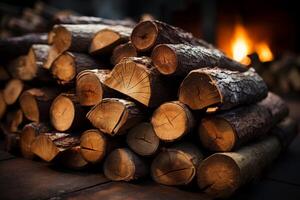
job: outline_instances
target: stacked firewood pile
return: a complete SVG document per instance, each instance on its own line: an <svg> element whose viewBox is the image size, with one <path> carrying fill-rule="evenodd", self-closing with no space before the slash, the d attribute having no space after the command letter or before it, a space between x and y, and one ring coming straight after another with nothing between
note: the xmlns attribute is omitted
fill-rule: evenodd
<svg viewBox="0 0 300 200"><path fill-rule="evenodd" d="M53 27L46 37L39 37L35 35L8 38L0 42L3 51L14 52L14 56L1 71L8 71L11 78L1 76L1 81L6 83L0 94L0 112L2 119L2 128L6 136L7 150L18 151L27 159L39 159L75 169L86 168L90 166L102 168L107 178L116 181L129 181L149 176L158 183L173 186L193 185L197 183L199 190L215 197L225 197L230 195L240 187L259 175L288 145L296 133L296 124L288 115L287 104L278 96L269 92L265 82L252 68L248 69L229 58L213 46L180 29L159 21L142 21L135 26L125 21L113 21L87 17L69 16Z"/></svg>

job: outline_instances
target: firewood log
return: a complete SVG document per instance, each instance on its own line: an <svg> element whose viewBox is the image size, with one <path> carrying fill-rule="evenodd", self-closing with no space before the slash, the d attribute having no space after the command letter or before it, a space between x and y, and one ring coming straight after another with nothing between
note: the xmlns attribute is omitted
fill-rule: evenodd
<svg viewBox="0 0 300 200"><path fill-rule="evenodd" d="M7 107L7 105L4 99L3 91L0 90L0 121L5 114Z"/></svg>
<svg viewBox="0 0 300 200"><path fill-rule="evenodd" d="M245 72L230 71L225 69L213 68L204 68L202 69L194 70L189 73L182 83L179 90L179 100L183 103L187 105L192 109L202 109L206 108L208 110L227 110L240 105L254 103L266 97L268 92L267 86L263 80L252 68Z"/></svg>
<svg viewBox="0 0 300 200"><path fill-rule="evenodd" d="M191 131L194 126L195 122L194 118L191 112L187 106L177 101L173 101L171 102L167 102L161 105L155 110L151 119L152 124L155 132L158 138L166 142L172 142L180 139L186 134Z"/></svg>
<svg viewBox="0 0 300 200"><path fill-rule="evenodd" d="M120 92L134 99L139 102L148 107L155 107L166 101L168 101L176 99L177 90L176 92L175 88L177 89L177 83L173 81L171 86L171 81L167 81L164 77L162 77L155 67L151 66L151 59L144 57L132 57L128 58L125 58L115 66L109 76L104 82L104 84L111 88Z"/></svg>
<svg viewBox="0 0 300 200"><path fill-rule="evenodd" d="M117 97L117 93L103 84L105 79L107 78L109 73L110 73L110 70L102 70L96 69L94 70L85 70L79 73L76 78L76 94L78 98L79 102L82 106L93 106L101 102L103 98Z"/></svg>
<svg viewBox="0 0 300 200"><path fill-rule="evenodd" d="M44 66L47 68L51 68L50 67L56 58L66 51L75 52L88 52L89 47L92 40L93 35L99 31L108 27L105 25L84 25L80 24L82 25L56 25L52 30L53 39L52 40L52 44L50 48L48 56Z"/></svg>
<svg viewBox="0 0 300 200"><path fill-rule="evenodd" d="M46 44L47 42L47 34L40 34L32 33L34 34L29 34L17 37L11 37L3 39L0 40L0 52L3 58L7 56L10 58L26 54L29 50L32 45L35 44Z"/></svg>
<svg viewBox="0 0 300 200"><path fill-rule="evenodd" d="M86 54L70 52L65 52L58 56L57 58L53 63L50 70L53 76L57 81L58 83L63 85L73 83L75 78L77 74L84 70L90 69L103 68L103 65L99 62L90 56Z"/></svg>
<svg viewBox="0 0 300 200"><path fill-rule="evenodd" d="M136 57L138 55L136 50L134 46L133 46L131 42L128 42L124 44L119 44L119 45L115 47L112 53L111 60L111 64L115 65L120 62L123 58L128 57Z"/></svg>
<svg viewBox="0 0 300 200"><path fill-rule="evenodd" d="M64 133L44 133L40 135L36 137L36 138L31 145L31 151L40 158L45 161L50 162L53 160L57 157L63 152L72 148L79 145L79 138L75 136L71 136L70 134Z"/></svg>
<svg viewBox="0 0 300 200"><path fill-rule="evenodd" d="M81 137L80 138L80 151L82 156L87 162L94 163L98 163L102 161L107 152L108 146L109 146L108 142L108 138L100 131L96 129L89 129L82 133Z"/></svg>
<svg viewBox="0 0 300 200"><path fill-rule="evenodd" d="M81 154L81 150L80 146L76 146L60 153L55 159L55 163L66 168L74 170L81 170L87 167L88 167L88 163L83 157Z"/></svg>
<svg viewBox="0 0 300 200"><path fill-rule="evenodd" d="M20 149L22 156L28 159L32 159L36 156L32 153L31 149L31 146L37 136L43 133L49 132L51 128L47 124L41 123L32 122L24 126L22 131L20 134Z"/></svg>
<svg viewBox="0 0 300 200"><path fill-rule="evenodd" d="M21 109L13 109L15 110L10 110L6 115L6 127L9 132L18 132L20 131L20 127L24 121L24 118L23 113Z"/></svg>
<svg viewBox="0 0 300 200"><path fill-rule="evenodd" d="M9 61L7 67L8 71L13 78L20 79L22 80L24 76L27 77L25 76L27 75L23 75L23 69L26 69L27 56L25 55L21 55Z"/></svg>
<svg viewBox="0 0 300 200"><path fill-rule="evenodd" d="M101 30L94 35L89 49L89 53L93 55L97 55L107 53L111 53L114 48L118 45L129 41L129 38L131 34L132 30L133 29L128 27L122 26L114 26Z"/></svg>
<svg viewBox="0 0 300 200"><path fill-rule="evenodd" d="M10 76L8 72L7 73L7 69L6 69L2 66L0 64L0 82L1 84L9 80L10 78Z"/></svg>
<svg viewBox="0 0 300 200"><path fill-rule="evenodd" d="M138 51L150 51L154 47L159 44L188 44L197 46L201 46L212 49L217 52L221 52L211 45L202 40L195 37L191 34L177 27L172 26L160 21L155 20L153 21L143 21L136 25L132 32L131 39L133 44Z"/></svg>
<svg viewBox="0 0 300 200"><path fill-rule="evenodd" d="M136 23L130 20L113 20L96 17L86 16L78 16L72 15L66 16L66 15L64 16L57 16L54 20L56 24L102 24L109 25L113 26L118 25L130 27L134 27Z"/></svg>
<svg viewBox="0 0 300 200"><path fill-rule="evenodd" d="M262 170L275 159L283 148L280 141L286 138L291 138L290 135L295 136L296 134L296 128L288 128L295 125L295 123L291 123L283 126L280 124L273 129L281 132L281 134L286 136L280 138L276 136L272 135L263 140L244 147L235 152L216 153L205 159L199 166L197 170L197 181L200 188L204 192L214 197L228 197L241 186L258 177Z"/></svg>
<svg viewBox="0 0 300 200"><path fill-rule="evenodd" d="M74 130L81 130L88 126L88 121L85 116L86 115L86 111L81 107L75 94L69 93L62 93L54 99L51 105L49 113L50 115L50 119L51 123L55 129L59 131Z"/></svg>
<svg viewBox="0 0 300 200"><path fill-rule="evenodd" d="M245 144L250 141L258 138L263 136L276 124L288 115L288 109L282 99L274 94L270 93L267 98L257 104L248 106L241 107L218 114L212 116L208 116L202 119L198 131L203 146L212 151L230 151Z"/></svg>
<svg viewBox="0 0 300 200"><path fill-rule="evenodd" d="M157 152L158 152L160 143L159 139L156 135L151 124L146 122L145 122L138 124L128 131L127 138L126 140L129 147L136 153L142 156L149 156L153 155Z"/></svg>
<svg viewBox="0 0 300 200"><path fill-rule="evenodd" d="M171 148L165 149L156 156L151 165L151 175L153 180L158 183L166 185L178 186L182 185L186 185L192 182L192 181L196 175L196 171L197 167L201 162L203 158L202 154L197 147L192 144L187 143L183 143L178 145Z"/></svg>
<svg viewBox="0 0 300 200"><path fill-rule="evenodd" d="M117 135L123 134L124 132L138 123L144 118L144 115L140 108L133 102L126 100L114 98L104 98L100 103L96 105L87 113L87 117L94 127L98 128L101 131L112 136Z"/></svg>
<svg viewBox="0 0 300 200"><path fill-rule="evenodd" d="M14 154L18 154L19 152L19 147L20 137L18 132L14 133L8 130L7 126L5 124L1 123L0 124L0 130L1 132L4 136L4 150L10 153Z"/></svg>
<svg viewBox="0 0 300 200"><path fill-rule="evenodd" d="M11 79L6 85L3 91L3 96L5 101L7 105L11 105L15 103L19 97L24 87L23 82L21 80L17 79Z"/></svg>
<svg viewBox="0 0 300 200"><path fill-rule="evenodd" d="M20 95L19 102L21 108L23 112L25 117L30 121L37 122L44 122L48 120L49 120L49 113L50 107L54 98L59 94L59 90L54 88L31 88L33 89L26 90Z"/></svg>
<svg viewBox="0 0 300 200"><path fill-rule="evenodd" d="M151 57L153 61L154 66L158 69L160 73L167 75L174 75L184 77L191 71L194 70L207 67L218 67L227 69L235 71L247 71L247 68L241 64L227 57L223 54L207 48L199 46L195 46L183 44L162 44L155 47L152 53Z"/></svg>
<svg viewBox="0 0 300 200"><path fill-rule="evenodd" d="M137 155L127 148L118 148L111 152L105 160L103 168L104 168L104 173L107 178L114 181L129 181L141 178L147 175L148 171L148 169L145 163Z"/></svg>

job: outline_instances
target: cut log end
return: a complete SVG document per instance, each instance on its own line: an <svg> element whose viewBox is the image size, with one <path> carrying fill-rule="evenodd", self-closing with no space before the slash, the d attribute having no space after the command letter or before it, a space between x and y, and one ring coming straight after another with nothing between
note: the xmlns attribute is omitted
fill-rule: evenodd
<svg viewBox="0 0 300 200"><path fill-rule="evenodd" d="M107 144L107 140L103 133L95 129L91 129L93 130L88 130L83 133L80 139L80 147L81 147L80 151L84 159L89 162L93 163L97 163L101 161L104 157L106 152Z"/></svg>
<svg viewBox="0 0 300 200"><path fill-rule="evenodd" d="M0 91L0 118L1 120L4 115L6 111L7 106L5 101L4 98L3 93L4 92Z"/></svg>
<svg viewBox="0 0 300 200"><path fill-rule="evenodd" d="M119 44L122 39L120 34L118 32L108 29L104 29L106 30L102 30L95 34L91 43L91 45L89 51L92 54L96 54L105 53L108 51L110 51L112 46L117 46L115 45Z"/></svg>
<svg viewBox="0 0 300 200"><path fill-rule="evenodd" d="M217 87L214 83L210 76L204 73L191 72L184 80L181 85L180 87L179 94L179 100L190 107L192 109L196 109L194 110L200 109L216 107L218 104L222 102L222 97Z"/></svg>
<svg viewBox="0 0 300 200"><path fill-rule="evenodd" d="M39 115L39 110L38 105L34 96L28 92L24 92L20 97L19 101L20 105L21 108L26 118L31 121L38 122L40 118Z"/></svg>
<svg viewBox="0 0 300 200"><path fill-rule="evenodd" d="M76 68L74 58L70 53L64 53L61 55L54 61L52 66L51 67L51 72L54 77L55 78L57 79L59 83L63 84L68 83L75 78L76 74Z"/></svg>
<svg viewBox="0 0 300 200"><path fill-rule="evenodd" d="M132 30L131 40L133 44L138 51L146 51L150 49L155 45L158 34L158 29L156 25L156 24L151 21L145 21L140 23Z"/></svg>
<svg viewBox="0 0 300 200"><path fill-rule="evenodd" d="M152 58L154 66L157 68L160 73L167 75L173 74L176 70L178 66L178 63L176 53L174 50L167 45L162 44L157 46L153 49L153 50L151 58Z"/></svg>
<svg viewBox="0 0 300 200"><path fill-rule="evenodd" d="M22 76L22 80L32 80L36 75L38 68L35 54L33 49L31 48L27 56L26 64L21 73L25 75Z"/></svg>
<svg viewBox="0 0 300 200"><path fill-rule="evenodd" d="M178 102L168 102L163 104L157 109L156 109L151 119L151 122L153 126L155 132L159 139L160 139L167 142L171 142L175 140L179 139L192 129L193 120L190 112L183 104L182 104Z"/></svg>
<svg viewBox="0 0 300 200"><path fill-rule="evenodd" d="M9 81L3 91L3 96L6 103L6 104L10 105L14 104L17 100L22 91L24 86L21 80L15 79L13 79Z"/></svg>
<svg viewBox="0 0 300 200"><path fill-rule="evenodd" d="M158 151L159 145L159 139L156 135L151 124L144 122L146 123L141 123L134 127L128 132L127 139L127 143L132 150L136 153L142 156L149 156L154 154Z"/></svg>
<svg viewBox="0 0 300 200"><path fill-rule="evenodd" d="M134 46L133 46L131 42L129 42L127 43L118 45L113 51L112 53L111 62L114 66L115 65L120 62L123 58L128 57L136 57L138 55L136 50Z"/></svg>
<svg viewBox="0 0 300 200"><path fill-rule="evenodd" d="M229 151L233 149L235 144L236 144L236 135L233 129L229 123L225 120L221 118L206 118L201 121L198 132L199 132L200 139L204 147L210 150L215 151Z"/></svg>
<svg viewBox="0 0 300 200"><path fill-rule="evenodd" d="M216 193L218 197L224 197L228 196L234 192L238 188L240 184L240 169L236 163L231 157L221 154L214 154L208 158L199 165L198 170L197 181L200 188L202 190L206 193L215 197Z"/></svg>
<svg viewBox="0 0 300 200"><path fill-rule="evenodd" d="M73 103L71 99L63 95L61 95L54 99L54 100L50 108L50 116L51 122L55 129L59 131L64 131L68 130L71 126L73 122L75 115L75 108Z"/></svg>

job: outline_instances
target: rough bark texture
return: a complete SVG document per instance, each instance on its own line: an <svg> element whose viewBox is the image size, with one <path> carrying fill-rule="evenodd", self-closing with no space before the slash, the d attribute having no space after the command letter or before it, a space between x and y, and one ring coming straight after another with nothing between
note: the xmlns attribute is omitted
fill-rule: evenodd
<svg viewBox="0 0 300 200"><path fill-rule="evenodd" d="M240 105L253 103L261 100L267 96L268 90L264 81L252 68L245 72L230 71L228 70L216 68L205 68L191 71L181 84L179 94L179 100L193 109L214 108L217 110L227 110Z"/></svg>
<svg viewBox="0 0 300 200"><path fill-rule="evenodd" d="M202 160L203 156L197 147L192 144L187 143L183 143L173 147L174 148L165 149L160 153L156 156L151 165L151 175L154 181L161 184L178 186L181 185L186 185L192 182L196 174L196 169Z"/></svg>
<svg viewBox="0 0 300 200"><path fill-rule="evenodd" d="M124 132L138 123L144 118L144 114L137 105L133 102L126 100L114 98L105 98L100 103L95 106L87 113L87 117L94 127L98 128L99 130L112 136L117 135L124 134Z"/></svg>
<svg viewBox="0 0 300 200"><path fill-rule="evenodd" d="M136 100L144 105L148 107L155 107L166 101L175 100L177 92L176 90L177 86L177 82L166 78L161 76L157 69L151 65L151 59L144 57L136 58L138 57L131 57L129 58L125 58L115 66L109 76L104 82L104 84L111 88L120 92Z"/></svg>
<svg viewBox="0 0 300 200"><path fill-rule="evenodd" d="M133 46L131 42L128 42L124 44L121 44L115 47L112 53L111 60L111 64L115 65L120 62L123 58L128 57L136 57L138 55L136 50L134 46Z"/></svg>
<svg viewBox="0 0 300 200"><path fill-rule="evenodd" d="M104 173L107 178L114 181L129 181L141 178L147 175L148 173L148 169L146 165L143 160L137 156L137 155L127 148L118 148L111 152L106 159L103 166L104 170Z"/></svg>
<svg viewBox="0 0 300 200"><path fill-rule="evenodd" d="M162 44L155 47L152 53L151 57L153 61L154 66L163 74L180 76L184 77L191 71L196 69L208 67L218 67L227 69L235 71L247 71L247 68L241 64L227 57L222 53L214 50L199 46L195 46L183 44Z"/></svg>

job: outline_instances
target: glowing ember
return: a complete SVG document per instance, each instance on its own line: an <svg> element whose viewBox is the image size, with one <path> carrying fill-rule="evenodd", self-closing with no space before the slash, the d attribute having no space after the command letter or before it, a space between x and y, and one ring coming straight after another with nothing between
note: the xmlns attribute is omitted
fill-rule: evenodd
<svg viewBox="0 0 300 200"><path fill-rule="evenodd" d="M273 59L273 55L268 45L266 45L268 44L264 42L259 44L258 44L256 48L256 51L259 57L260 61L265 62L274 60Z"/></svg>

